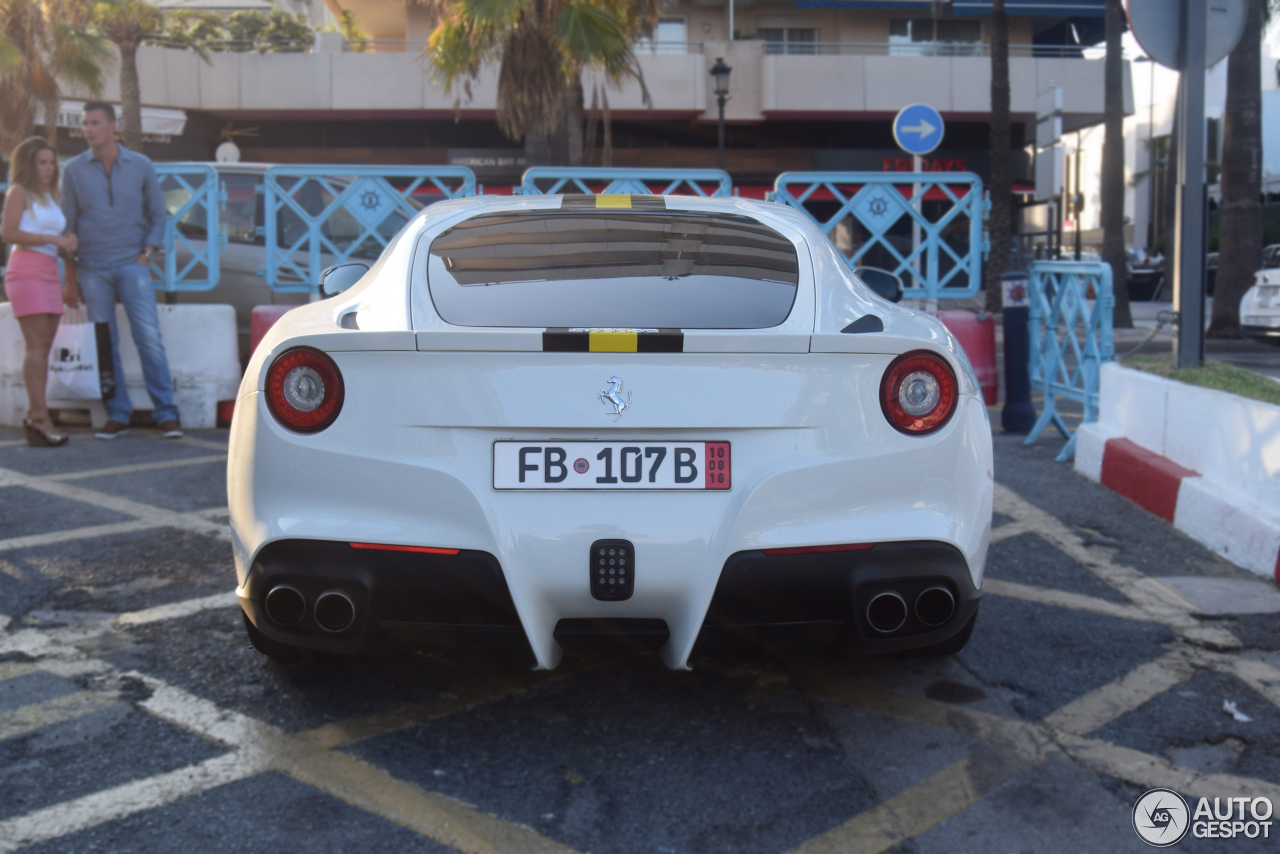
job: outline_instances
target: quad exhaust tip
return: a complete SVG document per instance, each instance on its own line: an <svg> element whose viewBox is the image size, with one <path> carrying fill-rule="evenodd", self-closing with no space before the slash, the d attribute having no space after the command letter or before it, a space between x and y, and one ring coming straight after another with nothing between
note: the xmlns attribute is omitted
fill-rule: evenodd
<svg viewBox="0 0 1280 854"><path fill-rule="evenodd" d="M316 599L314 615L317 623L323 630L332 633L340 633L351 627L355 620L356 612L355 604L345 592L339 589L331 589L323 592Z"/></svg>
<svg viewBox="0 0 1280 854"><path fill-rule="evenodd" d="M278 626L286 627L295 625L302 620L306 612L306 602L301 593L295 588L286 584L280 584L272 588L266 595L264 602L264 609L269 619Z"/></svg>
<svg viewBox="0 0 1280 854"><path fill-rule="evenodd" d="M887 590L876 594L869 602L866 609L866 619L873 629L884 634L895 632L905 624L908 613L907 604L900 594L892 590Z"/></svg>
<svg viewBox="0 0 1280 854"><path fill-rule="evenodd" d="M934 627L943 625L950 621L955 612L955 598L947 587L935 586L925 590L918 595L915 602L915 612L918 619L927 626Z"/></svg>

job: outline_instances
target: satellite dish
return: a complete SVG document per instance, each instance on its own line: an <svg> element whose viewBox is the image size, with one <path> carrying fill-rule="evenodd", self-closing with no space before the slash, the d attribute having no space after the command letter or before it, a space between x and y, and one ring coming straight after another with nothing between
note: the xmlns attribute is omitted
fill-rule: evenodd
<svg viewBox="0 0 1280 854"><path fill-rule="evenodd" d="M1181 70L1181 58L1184 53L1180 28L1180 3L1175 0L1126 0L1126 9L1131 30L1144 51L1159 64L1174 70ZM1206 68L1215 65L1230 54L1243 35L1247 16L1247 0L1207 0L1206 41Z"/></svg>
<svg viewBox="0 0 1280 854"><path fill-rule="evenodd" d="M221 163L238 163L240 160L241 152L238 146L233 142L229 141L225 141L218 146L215 152L215 161Z"/></svg>

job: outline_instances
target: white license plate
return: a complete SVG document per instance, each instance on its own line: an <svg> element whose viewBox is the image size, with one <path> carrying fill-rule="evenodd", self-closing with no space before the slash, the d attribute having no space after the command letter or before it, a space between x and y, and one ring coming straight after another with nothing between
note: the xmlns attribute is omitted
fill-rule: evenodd
<svg viewBox="0 0 1280 854"><path fill-rule="evenodd" d="M620 441L616 442L498 441L493 445L493 488L501 490L729 490L731 486L731 451L729 442L666 442Z"/></svg>

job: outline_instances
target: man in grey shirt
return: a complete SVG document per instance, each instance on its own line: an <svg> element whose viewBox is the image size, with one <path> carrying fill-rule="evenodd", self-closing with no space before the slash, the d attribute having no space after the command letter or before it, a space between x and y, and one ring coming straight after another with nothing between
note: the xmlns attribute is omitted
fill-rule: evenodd
<svg viewBox="0 0 1280 854"><path fill-rule="evenodd" d="M69 160L63 170L62 201L68 231L77 235L79 246L74 265L68 263L68 304L77 305L82 294L91 322L109 322L117 391L106 403L108 422L95 434L102 439L112 439L128 430L132 409L121 364L115 306L117 299L123 304L142 365L146 389L153 403L153 414L165 438L182 437L173 395L173 383L159 328L157 307L149 269L149 258L162 244L166 212L157 174L148 157L123 148L115 142L116 118L112 105L99 101L88 101L83 108L82 129L91 149Z"/></svg>

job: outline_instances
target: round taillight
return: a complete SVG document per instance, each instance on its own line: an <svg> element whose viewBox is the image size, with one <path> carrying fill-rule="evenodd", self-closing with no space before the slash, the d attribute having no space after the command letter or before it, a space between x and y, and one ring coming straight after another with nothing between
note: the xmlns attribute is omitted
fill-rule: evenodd
<svg viewBox="0 0 1280 854"><path fill-rule="evenodd" d="M267 400L272 413L288 428L301 432L317 432L332 424L341 410L344 394L342 379L336 365L322 352L307 348L299 348L286 351L276 358L268 370L266 385Z"/></svg>
<svg viewBox="0 0 1280 854"><path fill-rule="evenodd" d="M955 410L958 394L957 381L949 364L941 357L929 351L913 351L898 357L890 364L883 377L881 385L881 405L886 418L897 430L910 435L923 435L935 431L945 425Z"/></svg>

